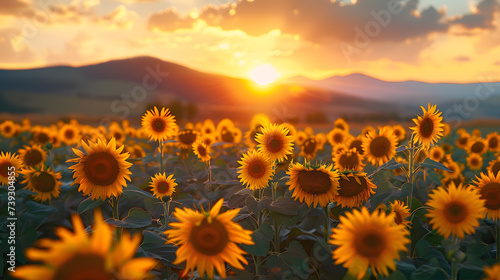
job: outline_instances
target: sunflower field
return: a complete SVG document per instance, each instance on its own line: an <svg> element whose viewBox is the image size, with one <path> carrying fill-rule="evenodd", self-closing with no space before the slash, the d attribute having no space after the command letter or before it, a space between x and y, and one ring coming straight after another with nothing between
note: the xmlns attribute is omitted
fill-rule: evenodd
<svg viewBox="0 0 500 280"><path fill-rule="evenodd" d="M1 279L222 279L500 279L500 135L496 132L453 130L445 123L438 108L430 104L413 120L414 126L393 125L365 126L360 133L354 133L346 121L338 118L328 131L315 132L310 126L300 130L290 123L271 123L265 115L255 115L249 125L236 124L230 119L179 124L168 108L155 108L142 115L140 128L132 126L129 121L113 122L108 127L84 125L73 119L47 126L33 125L27 119L20 123L7 120L0 123L0 195Z"/></svg>

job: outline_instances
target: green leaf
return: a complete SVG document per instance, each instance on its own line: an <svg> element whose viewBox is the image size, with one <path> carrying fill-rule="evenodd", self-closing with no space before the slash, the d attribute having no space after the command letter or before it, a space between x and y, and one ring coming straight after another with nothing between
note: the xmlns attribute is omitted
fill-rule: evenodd
<svg viewBox="0 0 500 280"><path fill-rule="evenodd" d="M268 208L271 203L271 201L269 197L263 197L261 200L257 201L253 196L249 196L245 199L245 203L248 209L248 210L257 215L263 211L264 209Z"/></svg>
<svg viewBox="0 0 500 280"><path fill-rule="evenodd" d="M404 199L411 195L411 191L412 193L411 183L407 182L401 186L401 192L399 197L400 199Z"/></svg>
<svg viewBox="0 0 500 280"><path fill-rule="evenodd" d="M388 280L405 280L407 279L404 273L398 270L397 271L393 271L389 276L387 279Z"/></svg>
<svg viewBox="0 0 500 280"><path fill-rule="evenodd" d="M423 162L419 164L421 166L427 168L437 169L444 170L449 172L453 172L444 165L429 158L426 158Z"/></svg>
<svg viewBox="0 0 500 280"><path fill-rule="evenodd" d="M134 198L140 197L151 198L156 198L152 194L148 192L131 185L128 185L127 187L123 189L123 191L122 195L127 197Z"/></svg>
<svg viewBox="0 0 500 280"><path fill-rule="evenodd" d="M369 176L371 179L377 173L384 170L391 170L399 168L404 166L404 164L398 163L394 157L391 160L385 163L373 171Z"/></svg>
<svg viewBox="0 0 500 280"><path fill-rule="evenodd" d="M298 213L298 209L301 205L299 202L293 199L285 197L279 197L276 201L272 202L267 208L269 210L273 212L275 212L286 215L297 215Z"/></svg>
<svg viewBox="0 0 500 280"><path fill-rule="evenodd" d="M273 237L273 230L270 224L264 223L260 225L259 229L252 233L252 239L255 244L253 245L248 245L244 244L242 245L245 251L255 256L266 256L269 251L270 247L270 241Z"/></svg>
<svg viewBox="0 0 500 280"><path fill-rule="evenodd" d="M77 209L77 213L80 214L81 214L89 210L91 210L97 207L98 207L104 203L104 201L100 199L94 200L91 199L91 197L88 197L88 198L82 201L79 205Z"/></svg>
<svg viewBox="0 0 500 280"><path fill-rule="evenodd" d="M142 209L138 208L131 208L126 217L121 220L112 219L108 219L106 222L113 225L124 228L140 228L148 226L152 223L152 219L150 215Z"/></svg>

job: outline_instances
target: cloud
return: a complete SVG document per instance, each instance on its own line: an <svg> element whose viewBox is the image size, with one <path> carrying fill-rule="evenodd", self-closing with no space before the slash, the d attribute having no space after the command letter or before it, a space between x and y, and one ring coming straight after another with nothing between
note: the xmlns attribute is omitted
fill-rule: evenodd
<svg viewBox="0 0 500 280"><path fill-rule="evenodd" d="M9 15L18 15L23 11L29 8L30 4L29 2L22 0L1 0L0 3L0 14Z"/></svg>
<svg viewBox="0 0 500 280"><path fill-rule="evenodd" d="M23 42L22 38L18 35L22 31L12 28L7 29L0 29L0 60L4 63L20 63L33 61L36 57L34 50L28 45Z"/></svg>
<svg viewBox="0 0 500 280"><path fill-rule="evenodd" d="M470 57L466 56L458 56L454 58L455 61L460 62L468 62L472 59Z"/></svg>
<svg viewBox="0 0 500 280"><path fill-rule="evenodd" d="M103 53L103 48L97 45L94 37L88 32L80 32L67 42L65 44L62 50L49 50L46 55L45 61L55 63L64 63L69 61L73 62L94 61L99 59Z"/></svg>
<svg viewBox="0 0 500 280"><path fill-rule="evenodd" d="M107 15L102 16L98 16L94 18L94 22L102 24L109 28L128 29L132 27L136 18L138 17L137 13L130 11L124 6L120 5Z"/></svg>
<svg viewBox="0 0 500 280"><path fill-rule="evenodd" d="M295 35L296 34L309 41L319 42L327 38L333 38L339 40L353 40L356 28L362 30L370 27L371 22L377 23L382 29L373 41L404 41L408 39L420 37L436 32L446 32L449 27L445 20L445 11L438 11L432 6L418 13L418 0L410 0L406 2L401 2L393 0L358 0L356 4L351 5L323 0L312 0L308 1L296 0L255 0L251 2L241 1L237 4L217 6L211 5L205 7L199 14L198 18L188 17L180 17L175 10L169 9L153 14L149 20L149 27L167 32L182 28L190 28L197 20L202 20L211 26L218 26L226 30L239 29L252 36L257 36L265 34L274 29L279 29L282 33Z"/></svg>
<svg viewBox="0 0 500 280"><path fill-rule="evenodd" d="M497 2L497 0L483 0L475 7L475 11L472 13L464 15L454 20L453 23L459 24L466 28L471 29L477 28L484 29L494 29L494 17L496 12L500 11L500 3Z"/></svg>

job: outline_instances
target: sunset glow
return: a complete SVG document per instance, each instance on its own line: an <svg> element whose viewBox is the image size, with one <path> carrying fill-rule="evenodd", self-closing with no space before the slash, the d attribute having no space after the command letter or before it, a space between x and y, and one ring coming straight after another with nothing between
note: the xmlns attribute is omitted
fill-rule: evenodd
<svg viewBox="0 0 500 280"><path fill-rule="evenodd" d="M267 63L267 64L260 65L252 69L249 74L249 77L258 84L261 85L267 85L275 81L280 77L280 75L277 71L271 64Z"/></svg>

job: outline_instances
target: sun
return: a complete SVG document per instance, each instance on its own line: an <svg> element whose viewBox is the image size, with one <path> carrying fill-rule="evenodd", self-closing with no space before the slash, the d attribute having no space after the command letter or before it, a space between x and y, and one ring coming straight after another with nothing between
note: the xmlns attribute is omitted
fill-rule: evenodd
<svg viewBox="0 0 500 280"><path fill-rule="evenodd" d="M273 82L278 78L281 76L277 71L275 67L268 63L257 66L250 71L249 76L253 81L260 85L267 85Z"/></svg>

